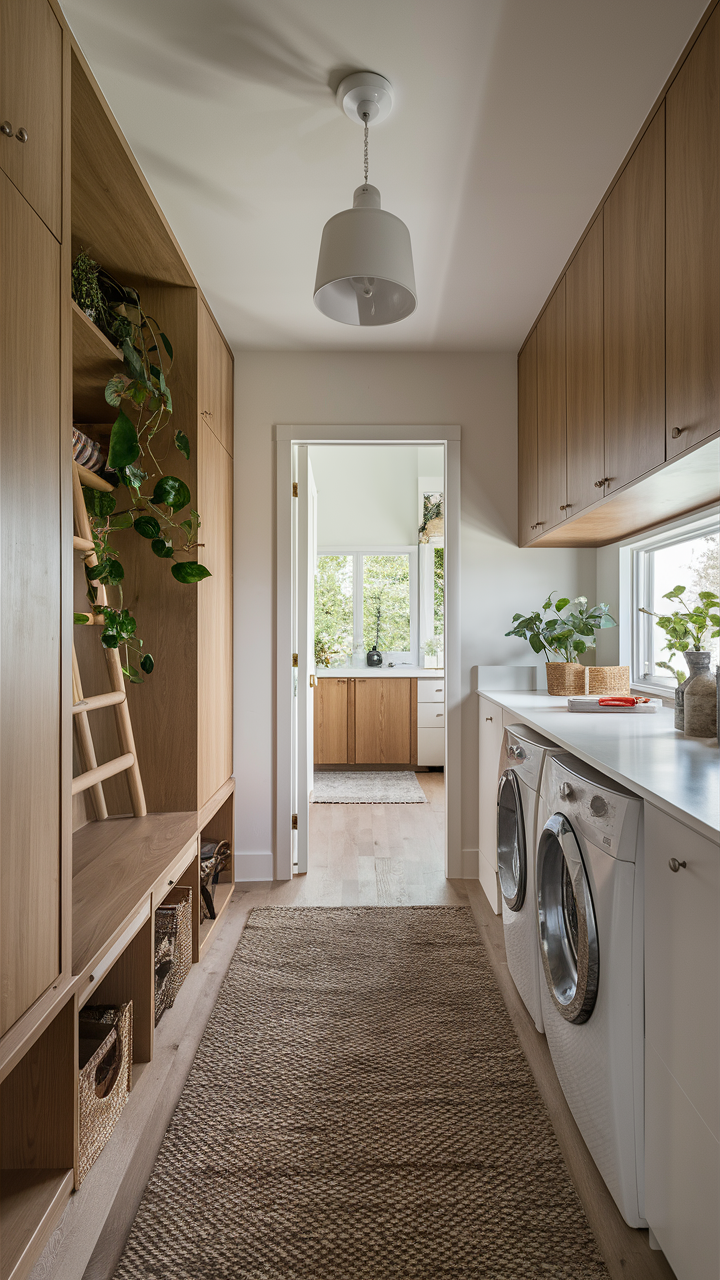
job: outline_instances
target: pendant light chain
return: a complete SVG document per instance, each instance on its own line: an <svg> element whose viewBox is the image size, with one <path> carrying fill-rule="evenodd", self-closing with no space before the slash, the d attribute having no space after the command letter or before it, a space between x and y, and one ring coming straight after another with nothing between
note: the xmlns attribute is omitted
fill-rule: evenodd
<svg viewBox="0 0 720 1280"><path fill-rule="evenodd" d="M367 112L363 114L364 124L364 185L368 186L369 155L368 153L369 135L369 117Z"/></svg>

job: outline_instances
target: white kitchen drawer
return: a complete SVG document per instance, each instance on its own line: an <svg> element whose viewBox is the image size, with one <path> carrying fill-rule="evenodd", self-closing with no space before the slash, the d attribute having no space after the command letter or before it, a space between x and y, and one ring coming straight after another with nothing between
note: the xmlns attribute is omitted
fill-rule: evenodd
<svg viewBox="0 0 720 1280"><path fill-rule="evenodd" d="M444 766L445 760L445 733L444 728L424 728L418 727L417 735L418 741L418 765L433 766Z"/></svg>
<svg viewBox="0 0 720 1280"><path fill-rule="evenodd" d="M418 678L418 704L423 703L444 702L444 680L436 678L432 680L423 678Z"/></svg>
<svg viewBox="0 0 720 1280"><path fill-rule="evenodd" d="M444 728L444 706L442 703L430 702L419 702L417 709L417 720L418 728Z"/></svg>

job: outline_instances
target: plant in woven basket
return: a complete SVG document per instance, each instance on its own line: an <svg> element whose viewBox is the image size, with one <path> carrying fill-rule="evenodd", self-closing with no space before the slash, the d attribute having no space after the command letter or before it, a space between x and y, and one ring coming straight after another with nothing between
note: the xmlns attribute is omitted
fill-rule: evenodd
<svg viewBox="0 0 720 1280"><path fill-rule="evenodd" d="M597 630L617 625L606 604L588 606L587 597L581 596L573 600L564 596L554 601L552 592L541 607L542 611L536 611L526 616L518 613L513 616L513 627L505 635L527 639L534 652L539 655L544 653L546 662L578 663L580 655L594 648L594 635Z"/></svg>
<svg viewBox="0 0 720 1280"><path fill-rule="evenodd" d="M703 644L708 632L713 639L720 637L720 600L714 591L699 591L697 603L691 606L683 598L687 588L683 585L677 585L661 598L678 603L682 607L667 614L657 614L641 606L639 611L657 619L656 625L664 631L667 638L663 649L670 653L670 661L660 661L655 665L670 672L680 685L686 680L686 673L672 666L672 654L690 651L703 652Z"/></svg>
<svg viewBox="0 0 720 1280"><path fill-rule="evenodd" d="M436 496L426 494L423 501L423 519L418 531L419 539L420 543L428 543L430 534L429 526L433 520L443 519L443 499L442 495Z"/></svg>
<svg viewBox="0 0 720 1280"><path fill-rule="evenodd" d="M105 648L125 647L124 675L133 683L142 683L141 671L129 661L131 649L146 675L154 668L150 655L141 656L142 642L135 639L135 620L123 606L124 570L115 538L118 533L130 529L150 543L150 553L171 563L171 574L179 584L202 582L211 572L192 556L202 544L197 540L201 522L198 512L191 507L191 493L186 483L175 475L165 475L156 453L158 435L167 427L174 408L167 380L173 361L173 348L157 323L143 311L137 290L120 285L102 272L109 327L115 326L123 354L123 371L110 378L105 389L105 400L119 411L111 430L107 467L117 474L126 505L119 510L116 495L89 488L83 489L98 565L86 568L88 598L94 611L106 614L101 639ZM97 583L118 589L120 610L97 608ZM190 443L183 430L174 431L174 446L185 459L190 459Z"/></svg>

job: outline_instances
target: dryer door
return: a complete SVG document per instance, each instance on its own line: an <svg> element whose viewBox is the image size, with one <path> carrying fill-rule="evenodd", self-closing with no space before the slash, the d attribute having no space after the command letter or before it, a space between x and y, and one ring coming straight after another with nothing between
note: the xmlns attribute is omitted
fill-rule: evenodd
<svg viewBox="0 0 720 1280"><path fill-rule="evenodd" d="M519 782L514 771L509 768L500 778L497 801L497 847L498 871L503 898L510 910L517 912L521 910L525 899L527 883L527 855L525 835L525 826Z"/></svg>
<svg viewBox="0 0 720 1280"><path fill-rule="evenodd" d="M578 1024L586 1022L592 1014L597 998L599 974L598 932L589 883L579 844L572 826L563 814L557 813L548 820L540 836L537 855L537 901L542 962L549 992L555 1006L565 1020Z"/></svg>

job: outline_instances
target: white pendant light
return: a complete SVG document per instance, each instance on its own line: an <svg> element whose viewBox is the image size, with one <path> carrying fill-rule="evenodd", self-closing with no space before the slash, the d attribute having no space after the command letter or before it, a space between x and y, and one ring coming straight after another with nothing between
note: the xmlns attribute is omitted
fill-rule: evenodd
<svg viewBox="0 0 720 1280"><path fill-rule="evenodd" d="M368 130L370 123L381 121L389 115L393 102L392 87L384 77L368 72L359 72L346 77L337 90L337 100L347 115L365 127L364 163L365 182L354 193L353 208L342 211L329 220L323 229L314 294L315 306L331 319L347 324L369 326L392 324L407 317L416 309L417 301L410 237L407 227L399 218L382 209L379 189L368 184Z"/></svg>

